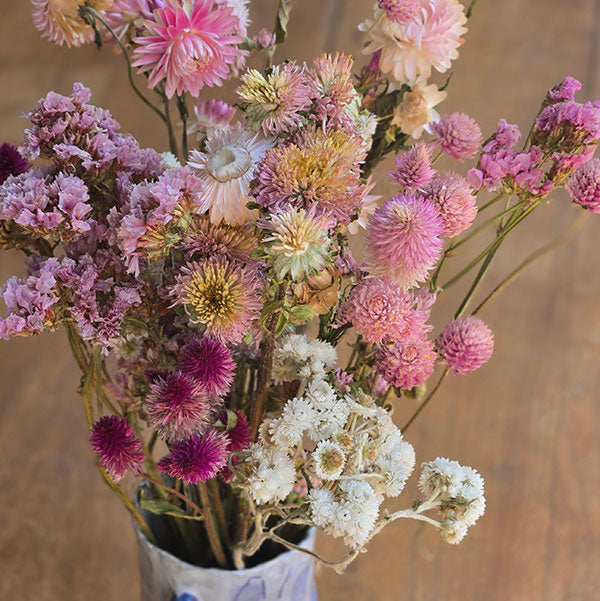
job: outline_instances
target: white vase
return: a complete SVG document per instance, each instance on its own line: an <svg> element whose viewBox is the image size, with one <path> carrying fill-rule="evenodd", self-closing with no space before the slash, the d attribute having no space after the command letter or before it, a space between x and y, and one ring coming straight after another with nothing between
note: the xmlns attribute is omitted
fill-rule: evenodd
<svg viewBox="0 0 600 601"><path fill-rule="evenodd" d="M307 554L296 550L285 552L266 562L247 569L239 570L225 570L214 568L203 568L189 564L150 543L144 535L136 528L138 543L142 601L317 601L317 593L314 578L314 559ZM314 551L315 530L311 529L299 546Z"/></svg>

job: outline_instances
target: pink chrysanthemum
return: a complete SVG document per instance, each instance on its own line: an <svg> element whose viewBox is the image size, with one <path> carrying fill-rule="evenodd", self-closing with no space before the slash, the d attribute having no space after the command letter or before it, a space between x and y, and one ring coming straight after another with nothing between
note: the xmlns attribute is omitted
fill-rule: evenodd
<svg viewBox="0 0 600 601"><path fill-rule="evenodd" d="M426 279L428 271L436 264L441 255L443 242L440 237L443 233L444 227L439 211L433 203L422 196L410 193L392 198L374 213L368 228L367 251L369 271L373 275L385 277L407 289Z"/></svg>
<svg viewBox="0 0 600 601"><path fill-rule="evenodd" d="M437 171L431 167L430 149L424 142L418 142L412 148L395 159L396 167L394 171L389 172L390 177L396 181L407 190L421 190L430 183Z"/></svg>
<svg viewBox="0 0 600 601"><path fill-rule="evenodd" d="M338 318L341 323L352 323L353 327L364 337L367 342L378 344L384 339L395 340L400 336L405 327L405 320L411 308L412 302L412 295L404 291L400 285L389 282L380 278L367 278L357 285L351 292L346 300L339 308Z"/></svg>
<svg viewBox="0 0 600 601"><path fill-rule="evenodd" d="M443 235L449 237L456 236L468 228L472 223L477 215L476 198L469 183L461 176L453 172L438 173L424 191L425 196L438 207L444 226Z"/></svg>
<svg viewBox="0 0 600 601"><path fill-rule="evenodd" d="M364 151L358 137L350 135L342 130L324 132L319 129L314 131L308 131L294 143L268 150L256 169L255 188L256 202L271 212L288 209L291 203L295 207L308 209L316 204L316 214L325 214L346 225L350 223L352 215L359 209L362 201L364 187L360 180L360 164L364 159Z"/></svg>
<svg viewBox="0 0 600 601"><path fill-rule="evenodd" d="M179 368L202 385L207 391L211 397L223 397L230 389L236 366L230 350L215 340L206 337L201 339L196 338L186 345L181 352L179 359Z"/></svg>
<svg viewBox="0 0 600 601"><path fill-rule="evenodd" d="M362 52L369 54L381 50L379 68L384 73L391 73L395 79L401 82L414 82L421 77L427 79L431 74L432 68L444 73L458 56L458 48L464 41L461 36L466 32L466 19L464 6L456 0L431 0L421 3L421 10L412 20L406 23L394 21L377 9L374 22L368 20L360 27L369 33L370 39Z"/></svg>
<svg viewBox="0 0 600 601"><path fill-rule="evenodd" d="M136 437L126 419L115 415L101 417L93 426L90 435L90 440L93 450L98 454L101 464L116 483L121 480L129 469L139 473L144 457L141 441Z"/></svg>
<svg viewBox="0 0 600 601"><path fill-rule="evenodd" d="M262 307L260 285L256 272L250 267L245 267L219 256L187 264L176 278L177 282L171 289L170 293L175 299L175 305L180 304L184 306L190 322L204 327L208 335L224 343L235 344L239 343L249 331L253 322L259 315Z"/></svg>
<svg viewBox="0 0 600 601"><path fill-rule="evenodd" d="M432 133L437 137L435 144L439 145L443 152L456 159L461 160L474 157L481 146L482 140L482 134L479 126L474 119L463 113L450 113L442 116L438 122L431 124Z"/></svg>
<svg viewBox="0 0 600 601"><path fill-rule="evenodd" d="M94 40L94 31L79 13L80 6L87 5L101 13L111 7L112 0L33 0L33 21L36 28L41 32L43 37L58 45L64 45L77 47Z"/></svg>
<svg viewBox="0 0 600 601"><path fill-rule="evenodd" d="M137 58L133 65L140 68L140 72L149 72L148 86L153 89L161 80L166 80L165 91L168 97L185 92L197 97L201 88L205 85L211 86L220 85L229 75L229 66L239 58L240 52L236 45L243 40L238 34L239 20L229 6L215 7L213 0L197 0L191 5L186 2L182 4L180 0L169 0L164 8L158 9L154 12L154 20L146 20L144 24L148 32L145 36L139 37L134 40L138 45L133 52Z"/></svg>
<svg viewBox="0 0 600 601"><path fill-rule="evenodd" d="M187 438L207 426L209 421L211 408L208 391L189 375L179 372L175 372L153 378L150 384L150 391L145 400L144 407L150 426L155 429L160 437L169 441L179 441Z"/></svg>
<svg viewBox="0 0 600 601"><path fill-rule="evenodd" d="M568 181L566 187L575 203L585 208L594 213L600 213L600 159L596 159L591 160L575 171Z"/></svg>
<svg viewBox="0 0 600 601"><path fill-rule="evenodd" d="M170 476L181 480L186 483L196 484L214 478L221 469L226 465L227 459L229 442L226 436L214 430L210 430L203 434L195 434L188 439L171 445L169 454L162 458L157 464L157 468Z"/></svg>
<svg viewBox="0 0 600 601"><path fill-rule="evenodd" d="M307 109L311 105L309 81L303 70L292 61L284 64L273 67L269 73L265 75L255 69L248 70L241 78L242 85L236 90L243 103L247 122L257 129L261 128L266 136L297 128L300 122L300 112Z"/></svg>
<svg viewBox="0 0 600 601"><path fill-rule="evenodd" d="M410 339L380 348L377 358L377 365L378 373L388 382L398 388L409 389L424 383L433 374L436 358L433 342L427 338L423 337Z"/></svg>
<svg viewBox="0 0 600 601"><path fill-rule="evenodd" d="M455 375L463 375L468 371L477 369L489 360L493 352L494 345L493 334L483 321L476 317L471 316L467 317L460 317L448 324L437 339L436 343L438 352L445 360Z"/></svg>
<svg viewBox="0 0 600 601"><path fill-rule="evenodd" d="M383 9L390 20L400 23L405 23L415 18L421 9L422 0L379 0L379 6Z"/></svg>

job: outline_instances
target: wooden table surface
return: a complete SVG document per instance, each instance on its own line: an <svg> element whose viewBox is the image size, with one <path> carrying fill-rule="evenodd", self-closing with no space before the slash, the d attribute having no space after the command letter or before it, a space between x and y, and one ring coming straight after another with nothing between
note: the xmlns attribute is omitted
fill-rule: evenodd
<svg viewBox="0 0 600 601"><path fill-rule="evenodd" d="M441 394L408 434L421 462L442 454L478 468L486 479L487 513L459 546L445 545L434 532L412 523L395 523L375 539L367 554L354 563L343 578L323 569L317 575L321 601L594 601L600 599L600 431L598 358L600 354L600 216L591 218L573 242L539 261L481 315L496 333L496 352L488 365L469 377L448 379ZM70 601L133 600L138 596L136 549L127 514L94 472L82 407L76 393L77 376L62 333L0 343L0 600ZM569 74L583 80L585 98L600 98L599 62L600 2L592 0L482 0L476 8L442 111L462 110L477 119L488 134L500 116L527 129L547 89ZM164 133L147 109L138 103L127 86L120 57L90 47L68 51L41 41L30 22L29 1L3 0L0 27L0 140L19 143L25 122L18 117L51 88L67 94L74 80L91 86L94 102L110 109L126 131L132 131L142 143L164 149ZM326 50L340 49L356 53L361 39L354 26L371 11L372 0L296 0L287 53L302 60ZM559 195L524 224L498 254L483 288L491 288L523 255L563 229L577 213L564 195ZM270 24L277 0L252 0L257 23ZM0 257L0 278L21 272L21 257L7 252ZM438 303L435 321L438 327L449 319L459 289ZM405 399L397 407L400 422L415 407ZM397 504L409 506L416 488L413 481ZM333 553L341 549L320 537L321 550Z"/></svg>

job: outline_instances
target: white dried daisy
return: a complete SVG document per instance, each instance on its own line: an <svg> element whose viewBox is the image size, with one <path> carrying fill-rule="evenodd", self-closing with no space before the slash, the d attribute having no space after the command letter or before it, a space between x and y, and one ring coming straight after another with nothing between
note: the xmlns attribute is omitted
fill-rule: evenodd
<svg viewBox="0 0 600 601"><path fill-rule="evenodd" d="M269 431L274 444L287 448L296 446L301 441L304 431L309 429L312 425L316 416L316 412L309 400L302 398L293 398L286 403L280 417L271 424Z"/></svg>
<svg viewBox="0 0 600 601"><path fill-rule="evenodd" d="M439 457L434 460L423 464L423 469L419 481L419 487L422 492L430 497L436 491L440 491L442 499L446 499L455 497L462 485L463 477L463 468L458 462L444 458Z"/></svg>
<svg viewBox="0 0 600 601"><path fill-rule="evenodd" d="M250 475L247 480L249 493L257 503L262 504L279 501L286 498L293 488L296 478L296 474L293 462L286 451L274 446L267 447L259 443L253 443L250 448L250 455L247 460L252 466Z"/></svg>
<svg viewBox="0 0 600 601"><path fill-rule="evenodd" d="M447 519L442 524L440 532L443 539L450 544L457 544L462 541L466 534L468 529L467 525L464 521L451 519Z"/></svg>
<svg viewBox="0 0 600 601"><path fill-rule="evenodd" d="M197 170L197 174L204 184L199 200L201 212L209 211L211 222L216 225L223 221L229 225L239 225L256 218L257 212L246 207L247 203L253 200L248 192L255 168L266 151L273 146L273 141L265 138L260 134L247 131L239 124L226 130L217 130L210 132L207 138L204 152L193 150L188 164Z"/></svg>
<svg viewBox="0 0 600 601"><path fill-rule="evenodd" d="M315 465L315 472L317 476L323 480L336 480L342 473L346 460L345 455L339 443L328 440L319 442L313 453Z"/></svg>
<svg viewBox="0 0 600 601"><path fill-rule="evenodd" d="M330 490L322 488L314 488L307 494L307 499L310 504L312 521L318 527L325 528L330 524L337 509L337 503L335 502L333 494Z"/></svg>

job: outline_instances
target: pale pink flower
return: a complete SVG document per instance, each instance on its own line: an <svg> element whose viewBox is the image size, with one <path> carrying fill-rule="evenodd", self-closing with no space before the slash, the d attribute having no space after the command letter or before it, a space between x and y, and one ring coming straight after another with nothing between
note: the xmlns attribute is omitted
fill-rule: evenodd
<svg viewBox="0 0 600 601"><path fill-rule="evenodd" d="M477 216L476 198L469 183L461 176L453 172L438 173L424 191L425 196L438 207L444 226L443 236L452 237L458 235L469 227Z"/></svg>
<svg viewBox="0 0 600 601"><path fill-rule="evenodd" d="M429 84L428 86L424 80L420 80L413 84L410 91L405 92L401 103L395 108L393 118L391 124L396 126L404 133L416 139L420 138L426 126L439 120L439 114L434 108L446 98L447 92L439 90L436 84Z"/></svg>
<svg viewBox="0 0 600 601"><path fill-rule="evenodd" d="M195 118L188 126L188 134L196 134L197 138L202 138L216 130L228 129L236 110L234 107L223 101L217 99L207 100L202 99L195 103L193 107Z"/></svg>
<svg viewBox="0 0 600 601"><path fill-rule="evenodd" d="M398 342L390 346L381 346L377 356L377 369L379 374L388 382L397 388L408 389L421 385L432 375L435 366L436 356L433 343L427 338L415 338Z"/></svg>
<svg viewBox="0 0 600 601"><path fill-rule="evenodd" d="M435 135L437 139L434 144L440 146L443 152L456 159L461 160L468 158L472 158L477 154L482 142L482 135L480 127L472 118L465 114L461 113L451 113L441 117L439 121L430 126L431 132Z"/></svg>
<svg viewBox="0 0 600 601"><path fill-rule="evenodd" d="M368 266L371 274L388 278L406 288L410 288L425 280L428 272L440 259L443 243L441 236L444 228L442 219L438 210L434 204L422 196L410 193L394 197L375 212L369 224L367 243Z"/></svg>
<svg viewBox="0 0 600 601"><path fill-rule="evenodd" d="M585 208L594 213L600 213L600 159L593 159L573 173L567 183L566 187L571 196L572 200L577 204Z"/></svg>
<svg viewBox="0 0 600 601"><path fill-rule="evenodd" d="M436 172L431 166L430 148L424 142L418 142L412 148L395 159L396 167L394 171L389 172L390 177L396 181L407 190L417 190L425 188L432 180Z"/></svg>
<svg viewBox="0 0 600 601"><path fill-rule="evenodd" d="M483 321L473 315L468 317L459 317L448 324L437 339L436 343L438 352L456 375L463 375L468 371L477 369L487 362L493 353L494 343L492 332Z"/></svg>
<svg viewBox="0 0 600 601"><path fill-rule="evenodd" d="M239 58L240 52L236 45L243 40L238 34L239 20L228 5L214 9L213 0L196 0L193 6L179 0L168 0L166 7L154 11L154 19L145 21L147 34L134 40L138 45L134 52L136 60L132 65L140 68L140 72L149 72L148 85L153 89L160 81L165 80L165 91L168 97L185 92L197 97L201 88L206 85L211 86L220 85L229 75L230 71L229 67Z"/></svg>
<svg viewBox="0 0 600 601"><path fill-rule="evenodd" d="M421 8L422 0L379 0L379 5L385 12L388 18L399 23L405 23L415 18L418 14Z"/></svg>
<svg viewBox="0 0 600 601"><path fill-rule="evenodd" d="M461 36L467 31L464 25L467 21L464 6L456 0L430 0L422 3L421 11L411 20L407 22L394 21L378 8L375 13L374 21L368 21L360 27L369 34L369 41L362 52L369 54L381 50L379 68L384 73L391 73L398 82L414 82L420 77L428 78L433 68L440 72L444 72L451 67L451 62L458 57L458 48L464 41Z"/></svg>

